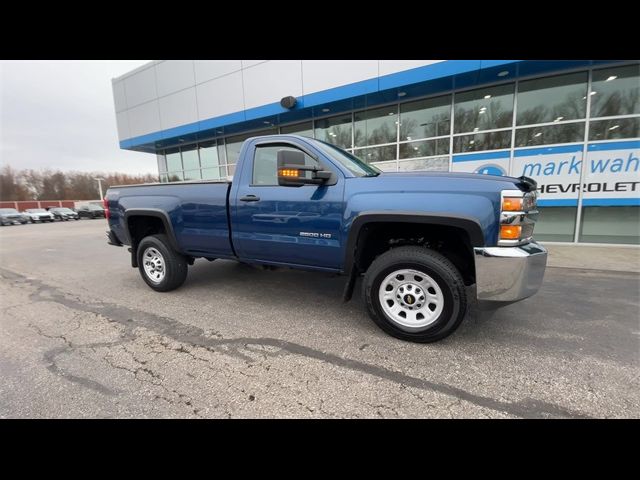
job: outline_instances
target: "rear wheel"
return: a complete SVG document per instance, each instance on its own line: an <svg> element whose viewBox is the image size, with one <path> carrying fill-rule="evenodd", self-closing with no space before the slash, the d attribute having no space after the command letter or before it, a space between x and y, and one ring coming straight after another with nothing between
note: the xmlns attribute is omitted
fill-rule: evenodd
<svg viewBox="0 0 640 480"><path fill-rule="evenodd" d="M168 238L165 234L155 234L144 238L140 243L137 250L138 267L143 280L154 290L163 292L173 290L177 288L183 284L187 276L188 266L187 258L172 248Z"/></svg>
<svg viewBox="0 0 640 480"><path fill-rule="evenodd" d="M406 246L393 249L379 256L371 265L367 271L363 282L363 294L369 314L377 325L392 336L405 340L423 343L436 341L444 338L454 332L463 320L467 307L466 293L462 277L454 265L440 253L421 247Z"/></svg>

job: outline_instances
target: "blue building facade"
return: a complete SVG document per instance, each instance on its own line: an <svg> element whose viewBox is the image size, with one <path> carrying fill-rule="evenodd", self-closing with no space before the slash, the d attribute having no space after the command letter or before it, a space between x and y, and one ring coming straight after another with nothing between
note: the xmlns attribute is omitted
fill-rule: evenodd
<svg viewBox="0 0 640 480"><path fill-rule="evenodd" d="M494 175L530 176L539 181L541 216L535 236L542 241L632 244L640 244L640 61L410 60L307 61L303 60L212 60L206 61L154 61L112 81L120 147L156 154L160 182L232 177L242 141L251 136L273 133L297 133L331 142L385 171L449 170Z"/></svg>

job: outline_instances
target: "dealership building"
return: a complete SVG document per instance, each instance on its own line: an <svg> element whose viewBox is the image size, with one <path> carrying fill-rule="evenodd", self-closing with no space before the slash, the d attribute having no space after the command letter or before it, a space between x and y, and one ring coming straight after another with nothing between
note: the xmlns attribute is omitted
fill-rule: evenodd
<svg viewBox="0 0 640 480"><path fill-rule="evenodd" d="M543 241L640 245L640 61L403 60L226 60L182 61L153 61L112 81L120 148L156 154L160 182L233 177L242 142L252 136L290 132L331 142L384 171L453 171L495 175L530 176L538 182L540 214L535 237Z"/></svg>

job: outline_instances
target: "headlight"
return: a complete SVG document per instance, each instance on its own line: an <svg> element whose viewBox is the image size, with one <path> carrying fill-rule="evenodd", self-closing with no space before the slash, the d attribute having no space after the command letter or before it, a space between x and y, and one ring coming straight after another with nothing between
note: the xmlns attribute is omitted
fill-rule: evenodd
<svg viewBox="0 0 640 480"><path fill-rule="evenodd" d="M519 190L506 190L501 192L501 201L500 224L498 243L501 246L510 246L519 245L527 242L532 238L535 222L538 216L537 205L537 191L525 193Z"/></svg>

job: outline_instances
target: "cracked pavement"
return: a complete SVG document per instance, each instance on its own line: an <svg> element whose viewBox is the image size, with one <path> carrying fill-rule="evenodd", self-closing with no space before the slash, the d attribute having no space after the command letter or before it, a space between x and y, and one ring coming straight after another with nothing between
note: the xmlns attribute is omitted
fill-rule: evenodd
<svg viewBox="0 0 640 480"><path fill-rule="evenodd" d="M162 294L149 289L129 263L128 251L106 245L103 219L1 228L0 238L0 418L416 418L636 418L640 413L640 365L639 274L550 267L540 294L492 313L470 316L453 336L434 344L421 345L403 342L383 334L367 316L357 291L351 303L341 303L343 277L289 270L265 271L228 261L196 261L183 288Z"/></svg>

